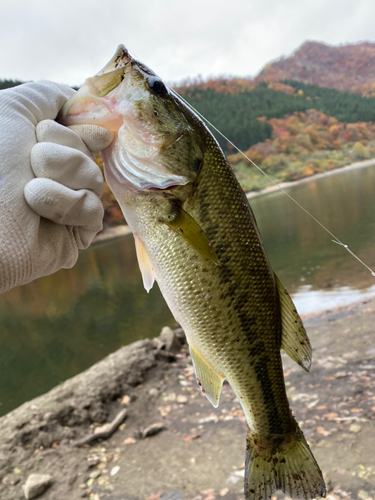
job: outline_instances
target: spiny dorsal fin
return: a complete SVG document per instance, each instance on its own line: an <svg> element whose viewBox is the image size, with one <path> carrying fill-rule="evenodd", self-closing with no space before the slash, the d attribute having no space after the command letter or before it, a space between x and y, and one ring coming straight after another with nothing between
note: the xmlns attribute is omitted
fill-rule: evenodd
<svg viewBox="0 0 375 500"><path fill-rule="evenodd" d="M311 345L301 319L297 311L293 302L284 286L280 282L275 273L275 278L278 290L280 300L282 327L281 349L285 351L290 357L304 369L310 371L312 356L312 352Z"/></svg>
<svg viewBox="0 0 375 500"><path fill-rule="evenodd" d="M190 344L189 346L197 381L207 398L215 408L218 406L222 386L224 378L213 369L195 347Z"/></svg>
<svg viewBox="0 0 375 500"><path fill-rule="evenodd" d="M212 261L217 265L219 265L218 259L205 234L197 222L184 210L176 204L172 204L170 213L167 218L160 220L163 222L176 232L183 238L196 250L202 255Z"/></svg>
<svg viewBox="0 0 375 500"><path fill-rule="evenodd" d="M142 276L144 287L148 294L154 283L155 279L155 274L148 254L143 243L137 234L134 234L136 250L137 257L139 266Z"/></svg>

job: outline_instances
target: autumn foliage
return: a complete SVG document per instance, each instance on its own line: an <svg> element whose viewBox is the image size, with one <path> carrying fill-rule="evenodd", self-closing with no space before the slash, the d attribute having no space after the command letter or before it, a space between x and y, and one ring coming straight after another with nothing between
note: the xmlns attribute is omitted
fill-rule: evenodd
<svg viewBox="0 0 375 500"><path fill-rule="evenodd" d="M252 146L244 153L276 181L287 181L294 180L335 168L357 161L367 159L375 156L375 123L345 123L312 109L305 112L297 112L283 118L272 118L267 121L272 127L272 138ZM228 157L236 172L245 190L264 188L270 182L246 162L241 154L235 154Z"/></svg>
<svg viewBox="0 0 375 500"><path fill-rule="evenodd" d="M255 78L255 82L274 82L290 79L329 88L334 88L338 90L357 93L367 97L375 97L375 43L366 42L358 44L352 44L334 47L321 43L308 41L304 43L294 54L289 57L280 59L265 66L261 73Z"/></svg>
<svg viewBox="0 0 375 500"><path fill-rule="evenodd" d="M256 84L251 78L226 78L221 77L217 78L209 78L207 81L199 78L195 79L188 79L181 82L174 88L183 96L188 94L189 90L194 89L197 91L197 96L198 100L202 96L198 93L201 91L210 89L223 94L236 94L244 92L251 91L255 88Z"/></svg>

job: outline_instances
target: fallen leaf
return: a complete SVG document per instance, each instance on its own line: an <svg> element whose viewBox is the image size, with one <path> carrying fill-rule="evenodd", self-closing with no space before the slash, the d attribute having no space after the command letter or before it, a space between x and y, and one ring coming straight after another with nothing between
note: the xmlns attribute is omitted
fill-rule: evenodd
<svg viewBox="0 0 375 500"><path fill-rule="evenodd" d="M163 399L166 401L174 402L176 399L176 394L174 393L170 393L170 394L164 397Z"/></svg>
<svg viewBox="0 0 375 500"><path fill-rule="evenodd" d="M158 411L159 411L162 417L166 417L168 415L172 408L171 406L165 406L163 407L158 407Z"/></svg>
<svg viewBox="0 0 375 500"><path fill-rule="evenodd" d="M318 428L317 426L316 432L320 435L324 435L326 431L325 430L323 427L319 426Z"/></svg>
<svg viewBox="0 0 375 500"><path fill-rule="evenodd" d="M220 490L219 495L221 497L223 497L228 494L229 490L229 488L224 488Z"/></svg>
<svg viewBox="0 0 375 500"><path fill-rule="evenodd" d="M115 475L119 472L120 468L119 466L115 466L111 469L110 474L110 476L114 476Z"/></svg>
<svg viewBox="0 0 375 500"><path fill-rule="evenodd" d="M319 406L315 409L320 410L324 410L328 408L324 405L320 405L322 406Z"/></svg>
<svg viewBox="0 0 375 500"><path fill-rule="evenodd" d="M135 444L136 442L137 441L133 438L129 437L127 438L122 442L126 445L131 444Z"/></svg>
<svg viewBox="0 0 375 500"><path fill-rule="evenodd" d="M159 490L159 491L153 494L152 494L145 498L145 500L157 500L162 496L165 491L163 490Z"/></svg>
<svg viewBox="0 0 375 500"><path fill-rule="evenodd" d="M192 440L198 439L201 435L202 434L196 434L194 435L188 435L184 437L184 442L188 442Z"/></svg>
<svg viewBox="0 0 375 500"><path fill-rule="evenodd" d="M328 420L332 420L338 417L338 414L333 412L331 412L322 416Z"/></svg>
<svg viewBox="0 0 375 500"><path fill-rule="evenodd" d="M331 376L327 376L326 379L327 381L331 381L335 379L335 377Z"/></svg>
<svg viewBox="0 0 375 500"><path fill-rule="evenodd" d="M357 433L361 431L362 427L360 425L356 424L351 424L349 428L349 431L355 433Z"/></svg>
<svg viewBox="0 0 375 500"><path fill-rule="evenodd" d="M176 399L177 403L184 404L186 404L188 402L188 398L184 395L178 395Z"/></svg>
<svg viewBox="0 0 375 500"><path fill-rule="evenodd" d="M124 395L121 401L121 403L125 405L129 405L129 404L131 400L131 399L128 395Z"/></svg>
<svg viewBox="0 0 375 500"><path fill-rule="evenodd" d="M218 416L214 415L211 415L209 416L201 419L197 422L200 424L211 422L218 422L219 419Z"/></svg>
<svg viewBox="0 0 375 500"><path fill-rule="evenodd" d="M366 500L370 497L369 493L364 490L359 490L358 494L358 498L361 500Z"/></svg>
<svg viewBox="0 0 375 500"><path fill-rule="evenodd" d="M363 412L363 409L359 408L353 408L349 411L352 413L358 413Z"/></svg>
<svg viewBox="0 0 375 500"><path fill-rule="evenodd" d="M343 378L349 375L350 375L350 373L342 371L343 372L337 372L335 376L336 379Z"/></svg>

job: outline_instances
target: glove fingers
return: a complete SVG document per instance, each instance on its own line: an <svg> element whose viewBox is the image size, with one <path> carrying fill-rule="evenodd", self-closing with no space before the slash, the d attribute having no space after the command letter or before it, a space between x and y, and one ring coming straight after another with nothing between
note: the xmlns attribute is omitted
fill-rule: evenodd
<svg viewBox="0 0 375 500"><path fill-rule="evenodd" d="M62 185L52 180L43 178L36 178L27 183L24 190L25 199L30 206L37 214L58 224L69 226L79 226L86 230L94 233L94 235L102 229L102 222L104 210L101 201L92 191L83 189L76 191Z"/></svg>
<svg viewBox="0 0 375 500"><path fill-rule="evenodd" d="M73 232L78 249L82 250L88 248L90 245L95 236L96 236L97 232L89 231L82 227L73 227Z"/></svg>
<svg viewBox="0 0 375 500"><path fill-rule="evenodd" d="M36 127L36 136L38 144L44 142L57 144L78 150L87 155L92 157L91 153L81 138L74 132L68 128L52 120L42 120Z"/></svg>
<svg viewBox="0 0 375 500"><path fill-rule="evenodd" d="M75 125L68 127L68 128L78 134L83 141L91 152L97 152L102 150L109 146L113 140L114 136L113 132L98 126L94 125Z"/></svg>
<svg viewBox="0 0 375 500"><path fill-rule="evenodd" d="M31 152L31 166L34 173L37 178L44 178L53 180L74 190L85 189L91 190L99 197L103 194L104 185L103 176L97 164L85 154L72 148L48 142L42 142L35 145Z"/></svg>
<svg viewBox="0 0 375 500"><path fill-rule="evenodd" d="M37 142L50 142L66 146L77 149L86 154L90 155L89 151L93 152L97 152L108 147L113 140L114 136L113 132L101 127L94 125L77 125L66 127L52 120L44 120L39 122L36 128Z"/></svg>

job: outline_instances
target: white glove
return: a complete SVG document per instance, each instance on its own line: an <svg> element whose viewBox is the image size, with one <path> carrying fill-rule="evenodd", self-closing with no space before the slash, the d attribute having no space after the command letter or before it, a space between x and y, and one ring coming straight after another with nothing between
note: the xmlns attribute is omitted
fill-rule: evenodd
<svg viewBox="0 0 375 500"><path fill-rule="evenodd" d="M98 151L108 146L114 138L112 133L100 127L85 125L67 128L53 121L66 100L74 94L73 90L66 86L48 82L26 84L10 89L0 91L0 294L13 287L52 273L62 268L72 268L78 257L78 249L87 248L94 237L102 228L103 209L100 199L103 189L103 177L90 152Z"/></svg>

